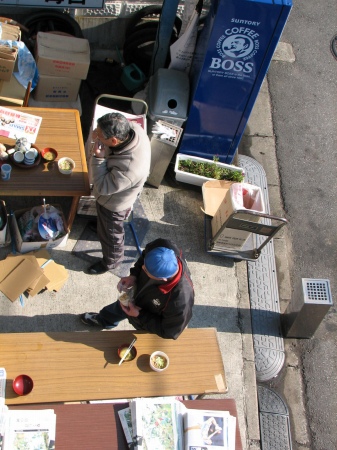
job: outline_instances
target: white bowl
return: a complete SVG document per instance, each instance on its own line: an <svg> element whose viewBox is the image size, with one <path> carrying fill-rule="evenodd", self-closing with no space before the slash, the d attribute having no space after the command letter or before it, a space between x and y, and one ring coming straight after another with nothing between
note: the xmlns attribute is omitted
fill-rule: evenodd
<svg viewBox="0 0 337 450"><path fill-rule="evenodd" d="M150 366L152 369L153 370L157 372L161 372L167 369L169 365L169 358L166 353L165 353L161 351L154 351L150 356ZM153 359L156 357L162 357L166 359L167 363L165 367L161 368L160 368L155 365L154 364Z"/></svg>
<svg viewBox="0 0 337 450"><path fill-rule="evenodd" d="M70 175L75 167L75 163L71 158L67 157L62 157L64 158L60 158L58 162L58 166L60 173L67 175ZM66 166L70 165L69 164L71 165L71 169L67 169Z"/></svg>

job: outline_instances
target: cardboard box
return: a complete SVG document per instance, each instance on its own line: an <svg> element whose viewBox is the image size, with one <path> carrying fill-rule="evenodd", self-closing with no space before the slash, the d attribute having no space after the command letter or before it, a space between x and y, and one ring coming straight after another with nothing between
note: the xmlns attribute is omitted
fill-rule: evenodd
<svg viewBox="0 0 337 450"><path fill-rule="evenodd" d="M18 82L14 75L12 75L9 81L0 80L0 99L1 105L6 106L22 106L24 98L26 93L26 89Z"/></svg>
<svg viewBox="0 0 337 450"><path fill-rule="evenodd" d="M41 249L49 249L57 247L65 247L67 243L69 232L62 210L62 208L58 205L53 205L60 211L65 229L67 233L64 235L54 240L50 240L48 241L44 240L31 242L24 242L22 239L17 220L27 211L28 211L32 208L23 209L14 212L13 218L13 231L14 237L16 244L17 251L21 253L25 253L35 251Z"/></svg>
<svg viewBox="0 0 337 450"><path fill-rule="evenodd" d="M0 25L1 28L0 33L0 39L3 41L8 41L12 42L13 48L6 44L6 43L2 45L6 46L0 49L0 80L10 81L13 72L16 68L18 51L17 47L15 47L15 42L21 40L21 32L19 27L17 26L2 22Z"/></svg>
<svg viewBox="0 0 337 450"><path fill-rule="evenodd" d="M215 215L226 195L229 189L233 182L224 180L210 180L202 184L202 192L204 207L204 213L212 217Z"/></svg>
<svg viewBox="0 0 337 450"><path fill-rule="evenodd" d="M45 250L39 250L38 252L21 255L8 255L5 260L0 261L0 290L13 302L19 298L21 294L25 292L31 296L38 294L41 290L45 289L57 291L62 287L68 278L68 273L66 269L52 260L50 254Z"/></svg>
<svg viewBox="0 0 337 450"><path fill-rule="evenodd" d="M18 299L20 295L24 292L42 276L43 272L35 259L28 257L24 257L22 255L12 258L7 258L0 262L0 271L1 275L0 286L0 290L13 302Z"/></svg>
<svg viewBox="0 0 337 450"><path fill-rule="evenodd" d="M40 75L38 83L36 87L33 92L33 96L34 100L38 101L47 102L73 102L77 99L81 81L80 79L45 75Z"/></svg>
<svg viewBox="0 0 337 450"><path fill-rule="evenodd" d="M43 286L50 291L58 291L65 283L69 276L67 270L62 266L56 263L51 257L48 251L43 249L28 255L34 255L38 263L39 267L41 267L43 271L46 282ZM27 290L31 297L42 290L37 286Z"/></svg>
<svg viewBox="0 0 337 450"><path fill-rule="evenodd" d="M78 38L50 33L38 32L36 40L37 44L35 57L40 75L45 75L74 78L79 79L86 79L90 64L90 48L88 39Z"/></svg>
<svg viewBox="0 0 337 450"><path fill-rule="evenodd" d="M230 249L237 250L242 249L251 235L250 231L228 228L222 228L225 223L231 215L239 209L246 209L249 211L265 212L264 204L261 189L257 186L240 183L243 188L250 188L255 198L254 209L247 207L248 205L238 208L233 193L233 185L238 183L223 181L210 181L205 183L202 187L204 206L204 212L213 217L211 221L212 233L212 237L216 237L215 246L219 249ZM254 222L259 222L260 218L253 215L241 214L237 214L236 218ZM247 197L243 200L249 203L250 198Z"/></svg>
<svg viewBox="0 0 337 450"><path fill-rule="evenodd" d="M1 80L10 81L13 72L16 66L17 62L18 49L13 47L13 48L7 51L1 51L0 49L0 78Z"/></svg>
<svg viewBox="0 0 337 450"><path fill-rule="evenodd" d="M20 41L21 39L21 31L19 26L10 24L10 23L1 22L0 27L1 25L1 37L0 35L1 40L8 41L6 40L15 41Z"/></svg>

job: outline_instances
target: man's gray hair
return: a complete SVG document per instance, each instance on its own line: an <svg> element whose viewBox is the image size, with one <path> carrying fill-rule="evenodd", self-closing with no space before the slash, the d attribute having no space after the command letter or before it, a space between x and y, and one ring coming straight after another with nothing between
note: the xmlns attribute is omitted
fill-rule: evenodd
<svg viewBox="0 0 337 450"><path fill-rule="evenodd" d="M104 115L97 120L97 125L101 130L105 138L108 139L114 137L121 141L125 141L128 138L130 130L130 126L129 122L123 114L117 113L109 113Z"/></svg>

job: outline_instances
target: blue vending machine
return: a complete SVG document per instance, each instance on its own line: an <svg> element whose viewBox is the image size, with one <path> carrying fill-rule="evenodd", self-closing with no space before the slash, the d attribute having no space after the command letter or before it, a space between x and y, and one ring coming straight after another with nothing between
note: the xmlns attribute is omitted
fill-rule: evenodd
<svg viewBox="0 0 337 450"><path fill-rule="evenodd" d="M292 6L291 0L213 0L203 29L198 41L192 68L190 73L191 93L188 116L179 149L180 153L211 159L216 154L221 162L232 163L246 125L284 27Z"/></svg>

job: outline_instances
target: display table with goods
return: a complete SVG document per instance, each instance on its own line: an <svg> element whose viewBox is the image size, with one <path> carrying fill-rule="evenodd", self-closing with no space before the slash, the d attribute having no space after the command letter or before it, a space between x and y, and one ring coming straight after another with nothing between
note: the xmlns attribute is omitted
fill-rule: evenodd
<svg viewBox="0 0 337 450"><path fill-rule="evenodd" d="M128 407L129 403L100 403L94 404L82 403L80 404L65 404L29 405L11 406L9 410L24 410L28 409L33 411L50 408L56 413L56 432L55 447L59 450L79 450L95 448L102 450L126 450L130 448L127 443L120 420L118 412ZM219 411L228 411L230 415L236 418L235 435L235 450L242 450L242 444L237 416L236 404L234 399L209 399L205 400L189 400L181 402L189 409L193 409Z"/></svg>
<svg viewBox="0 0 337 450"><path fill-rule="evenodd" d="M76 214L78 202L81 196L89 195L90 191L87 166L84 148L80 116L78 110L46 108L28 108L11 108L12 114L36 116L40 120L38 127L32 146L38 154L32 164L16 161L11 150L19 150L15 148L16 140L12 131L6 131L6 121L13 120L2 113L0 118L4 125L0 129L0 141L6 148L9 158L1 163L9 163L12 167L10 179L6 182L0 181L0 197L4 198L8 196L23 197L38 197L36 205L41 204L42 197L52 196L57 197L73 197L69 213L66 219L67 224L70 229ZM57 153L56 159L49 161L41 157L41 152L46 148L54 148ZM60 171L59 161L64 158L72 161L72 170L65 174ZM24 134L29 135L29 127ZM9 110L4 110L5 114ZM33 127L31 128L34 135Z"/></svg>

